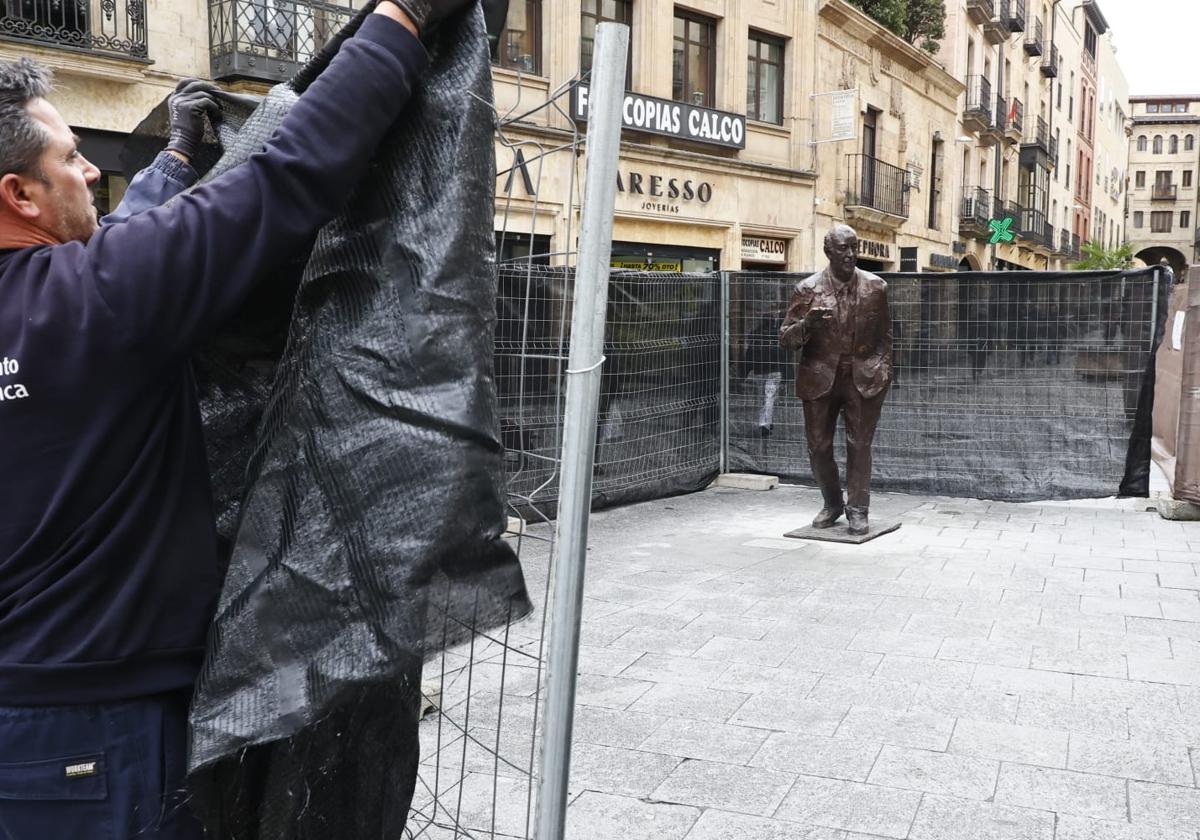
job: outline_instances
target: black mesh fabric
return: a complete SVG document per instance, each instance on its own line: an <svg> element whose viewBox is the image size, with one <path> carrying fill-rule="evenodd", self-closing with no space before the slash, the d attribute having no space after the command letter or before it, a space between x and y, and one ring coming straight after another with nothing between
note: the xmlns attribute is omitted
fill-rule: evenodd
<svg viewBox="0 0 1200 840"><path fill-rule="evenodd" d="M365 179L342 213L316 237L313 248L264 281L241 315L195 362L221 531L230 546L228 570L191 712L190 776L194 807L220 838L400 837L415 783L418 749L416 730L421 661L441 649L528 613L530 606L516 554L501 536L505 526L502 460L492 358L496 287L492 225L494 167L491 75L482 14L478 9L444 24L430 45L431 65ZM336 43L288 85L276 86L251 114L249 100L225 101L224 154L204 177L207 181L248 159L280 123L301 90L328 63ZM131 145L131 161L145 163L155 144ZM142 134L161 134L165 126L150 119Z"/></svg>
<svg viewBox="0 0 1200 840"><path fill-rule="evenodd" d="M886 274L894 338L894 377L873 442L873 489L1017 501L1148 494L1154 359L1167 310L1161 276L1150 269L1129 271ZM801 403L794 395L794 362L762 322L778 320L800 275L736 272L730 275L729 469L777 474L790 481L812 482ZM835 443L839 464L845 465L844 434L840 426ZM770 405L767 388L779 388Z"/></svg>

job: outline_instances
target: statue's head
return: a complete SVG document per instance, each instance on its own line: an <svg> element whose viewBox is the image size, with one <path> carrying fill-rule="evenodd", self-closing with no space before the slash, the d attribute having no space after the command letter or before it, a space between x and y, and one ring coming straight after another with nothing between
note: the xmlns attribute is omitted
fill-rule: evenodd
<svg viewBox="0 0 1200 840"><path fill-rule="evenodd" d="M856 266L859 244L857 235L853 228L844 224L835 224L824 239L824 251L829 261L830 269L836 278L845 281L852 277Z"/></svg>

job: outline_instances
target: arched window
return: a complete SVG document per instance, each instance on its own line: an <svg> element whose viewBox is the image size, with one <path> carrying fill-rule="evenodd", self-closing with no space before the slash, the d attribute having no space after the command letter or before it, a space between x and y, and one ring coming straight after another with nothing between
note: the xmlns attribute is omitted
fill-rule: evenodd
<svg viewBox="0 0 1200 840"><path fill-rule="evenodd" d="M1162 154L1164 144L1162 135L1156 135L1153 139L1153 154Z"/></svg>
<svg viewBox="0 0 1200 840"><path fill-rule="evenodd" d="M1169 154L1178 154L1179 150L1179 141L1177 135L1171 135L1169 139L1168 150L1169 148Z"/></svg>
<svg viewBox="0 0 1200 840"><path fill-rule="evenodd" d="M1190 134L1185 136L1184 143L1184 147L1185 151L1193 151L1195 147L1195 136Z"/></svg>
<svg viewBox="0 0 1200 840"><path fill-rule="evenodd" d="M1147 151L1148 143L1148 138L1144 135L1140 135L1137 139L1137 151L1142 152Z"/></svg>

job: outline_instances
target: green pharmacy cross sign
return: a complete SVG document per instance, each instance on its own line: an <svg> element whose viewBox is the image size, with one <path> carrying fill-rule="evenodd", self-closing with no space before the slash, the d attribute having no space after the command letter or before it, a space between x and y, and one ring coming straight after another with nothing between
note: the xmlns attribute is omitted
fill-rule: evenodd
<svg viewBox="0 0 1200 840"><path fill-rule="evenodd" d="M989 227L992 232L990 240L990 244L998 244L1002 242L1011 242L1015 240L1015 233L1011 230L1014 220L1012 217L1007 217L1002 220L998 220L994 219L989 221Z"/></svg>

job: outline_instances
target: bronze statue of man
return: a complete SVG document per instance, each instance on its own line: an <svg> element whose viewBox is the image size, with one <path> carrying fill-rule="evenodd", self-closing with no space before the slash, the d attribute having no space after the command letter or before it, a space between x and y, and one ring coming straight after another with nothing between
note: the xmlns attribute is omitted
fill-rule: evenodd
<svg viewBox="0 0 1200 840"><path fill-rule="evenodd" d="M796 394L803 402L807 442L813 474L824 498L824 506L811 525L816 528L830 528L845 512L851 535L865 535L868 531L869 488L872 464L870 447L892 376L892 329L885 281L876 275L857 268L858 236L848 225L836 224L824 239L824 251L829 261L828 267L797 284L780 331L780 345L797 353ZM844 503L833 444L838 414L845 418L848 498Z"/></svg>

